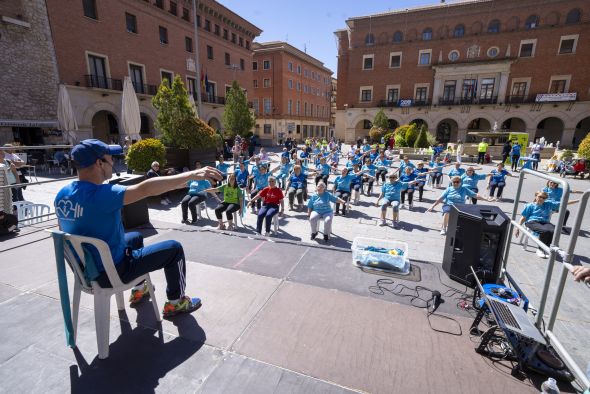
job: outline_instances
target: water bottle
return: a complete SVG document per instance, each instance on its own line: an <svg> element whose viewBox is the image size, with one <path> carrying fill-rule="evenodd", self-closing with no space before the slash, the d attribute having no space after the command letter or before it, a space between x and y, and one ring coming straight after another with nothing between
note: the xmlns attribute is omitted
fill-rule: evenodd
<svg viewBox="0 0 590 394"><path fill-rule="evenodd" d="M557 385L556 380L553 378L548 378L548 380L542 383L541 388L541 393L544 394L559 394L560 392Z"/></svg>

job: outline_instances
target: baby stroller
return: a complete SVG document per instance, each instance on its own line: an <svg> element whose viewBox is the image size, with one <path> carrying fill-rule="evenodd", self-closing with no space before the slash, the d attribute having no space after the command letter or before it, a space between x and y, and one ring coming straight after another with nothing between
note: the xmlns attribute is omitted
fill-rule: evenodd
<svg viewBox="0 0 590 394"><path fill-rule="evenodd" d="M566 177L567 175L571 175L575 177L579 174L581 179L584 179L584 175L588 173L586 166L585 160L579 159L572 162L562 162L560 169L560 177Z"/></svg>

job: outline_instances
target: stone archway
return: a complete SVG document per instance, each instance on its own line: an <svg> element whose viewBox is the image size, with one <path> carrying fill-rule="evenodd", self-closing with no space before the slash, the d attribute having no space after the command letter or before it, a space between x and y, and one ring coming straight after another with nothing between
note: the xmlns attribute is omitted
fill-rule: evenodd
<svg viewBox="0 0 590 394"><path fill-rule="evenodd" d="M580 143L590 131L590 117L586 117L577 123L574 133L573 139L571 142L573 147L576 148L578 147ZM561 141L565 144L569 144L569 141Z"/></svg>
<svg viewBox="0 0 590 394"><path fill-rule="evenodd" d="M119 142L119 122L115 114L109 111L102 110L97 112L96 112L92 118L91 125L92 123L92 134L93 138L100 140L106 143L110 143L114 141Z"/></svg>
<svg viewBox="0 0 590 394"><path fill-rule="evenodd" d="M389 118L388 121L388 130L392 131L393 130L394 130L400 126L400 123L395 119Z"/></svg>
<svg viewBox="0 0 590 394"><path fill-rule="evenodd" d="M545 143L551 143L555 144L557 141L561 141L562 139L564 128L564 122L560 119L556 117L548 117L541 120L537 125L536 132L534 138L535 141L541 138L545 138Z"/></svg>
<svg viewBox="0 0 590 394"><path fill-rule="evenodd" d="M425 125L428 130L428 123L423 119L419 118L415 118L409 122L409 124L413 123L419 128L423 125Z"/></svg>
<svg viewBox="0 0 590 394"><path fill-rule="evenodd" d="M512 117L505 120L502 123L500 128L504 131L504 130L512 132L526 132L526 124L524 120L520 118L516 117Z"/></svg>
<svg viewBox="0 0 590 394"><path fill-rule="evenodd" d="M210 126L215 130L221 130L221 124L219 120L215 117L213 117L209 119L208 124Z"/></svg>
<svg viewBox="0 0 590 394"><path fill-rule="evenodd" d="M458 124L454 119L446 118L442 120L437 124L436 133L436 138L437 142L444 143L453 142L457 141L458 137Z"/></svg>
<svg viewBox="0 0 590 394"><path fill-rule="evenodd" d="M368 119L363 119L359 121L356 123L355 128L354 140L357 141L358 139L362 139L370 137L369 136L369 132L372 126L372 121Z"/></svg>

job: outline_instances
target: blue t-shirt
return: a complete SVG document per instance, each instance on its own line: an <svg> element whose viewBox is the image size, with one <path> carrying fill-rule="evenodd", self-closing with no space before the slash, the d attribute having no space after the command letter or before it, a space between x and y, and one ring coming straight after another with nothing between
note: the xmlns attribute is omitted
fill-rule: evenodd
<svg viewBox="0 0 590 394"><path fill-rule="evenodd" d="M251 169L250 172L251 176L253 176L255 178L259 173L259 165L254 164Z"/></svg>
<svg viewBox="0 0 590 394"><path fill-rule="evenodd" d="M507 175L510 173L506 170L504 169L500 171L494 170L491 171L492 176L490 180L496 183L505 182L506 175Z"/></svg>
<svg viewBox="0 0 590 394"><path fill-rule="evenodd" d="M441 162L437 163L437 162L430 161L432 162L429 162L429 166L434 172L438 173L442 173L442 171L445 165Z"/></svg>
<svg viewBox="0 0 590 394"><path fill-rule="evenodd" d="M340 190L346 192L350 192L351 188L351 185L353 181L357 176L352 174L348 174L345 176L340 175L335 178L334 183L336 187L336 190Z"/></svg>
<svg viewBox="0 0 590 394"><path fill-rule="evenodd" d="M465 169L461 168L454 168L450 170L448 174L449 176L450 177L459 176L461 177L464 173L465 175Z"/></svg>
<svg viewBox="0 0 590 394"><path fill-rule="evenodd" d="M410 161L406 162L402 160L399 167L400 174L404 174L405 172L405 168L408 167L415 169L416 168L414 164Z"/></svg>
<svg viewBox="0 0 590 394"><path fill-rule="evenodd" d="M284 157L289 158L290 156L290 152L288 151L284 151L281 153L281 157Z"/></svg>
<svg viewBox="0 0 590 394"><path fill-rule="evenodd" d="M377 168L375 165L371 164L369 165L363 165L362 168L362 172L374 177L376 173Z"/></svg>
<svg viewBox="0 0 590 394"><path fill-rule="evenodd" d="M261 190L265 187L268 186L268 178L272 175L268 172L264 173L259 173L254 177L255 189L257 190Z"/></svg>
<svg viewBox="0 0 590 394"><path fill-rule="evenodd" d="M189 189L189 190L188 194L193 196L200 192L212 187L208 180L195 180L187 182Z"/></svg>
<svg viewBox="0 0 590 394"><path fill-rule="evenodd" d="M526 220L526 222L536 221L539 222L549 222L550 220L551 212L557 210L559 206L559 203L552 201L548 200L539 205L535 203L530 203L526 204L521 214Z"/></svg>
<svg viewBox="0 0 590 394"><path fill-rule="evenodd" d="M287 176L291 171L293 167L294 166L290 163L283 163L285 164L281 164L280 167L279 171L280 175Z"/></svg>
<svg viewBox="0 0 590 394"><path fill-rule="evenodd" d="M409 185L407 182L396 181L394 182L387 182L382 185L382 193L384 198L390 201L400 201L400 195L401 191L407 189Z"/></svg>
<svg viewBox="0 0 590 394"><path fill-rule="evenodd" d="M228 168L232 166L231 165L227 163L223 162L224 163L218 163L216 166L216 167L223 175L227 175Z"/></svg>
<svg viewBox="0 0 590 394"><path fill-rule="evenodd" d="M235 170L236 181L238 185L243 186L247 184L247 179L249 175L249 173L247 169L247 167L245 167L243 171L239 168Z"/></svg>
<svg viewBox="0 0 590 394"><path fill-rule="evenodd" d="M474 197L478 194L464 186L461 186L457 188L450 186L445 190L441 196L443 200L444 204L449 205L460 204L464 204L467 197Z"/></svg>
<svg viewBox="0 0 590 394"><path fill-rule="evenodd" d="M331 171L331 166L327 164L321 164L317 166L316 165L316 170L322 175L329 175Z"/></svg>
<svg viewBox="0 0 590 394"><path fill-rule="evenodd" d="M101 239L108 244L114 263L118 264L123 260L126 246L124 235L124 230L121 218L121 213L126 187L115 184L104 184L98 185L84 181L75 181L59 190L54 202L55 210L61 229L67 233ZM96 268L100 271L104 271L98 252L92 247Z"/></svg>
<svg viewBox="0 0 590 394"><path fill-rule="evenodd" d="M326 191L320 195L321 194L315 194L310 197L307 203L307 207L320 214L324 214L332 212L331 202L337 202L337 197L330 193Z"/></svg>
<svg viewBox="0 0 590 394"><path fill-rule="evenodd" d="M521 152L521 146L518 144L516 144L512 146L512 148L511 155L520 156Z"/></svg>
<svg viewBox="0 0 590 394"><path fill-rule="evenodd" d="M414 172L413 172L408 175L409 174L405 173L399 177L399 180L402 182L400 183L405 183L413 181L417 178L417 174ZM402 189L404 190L409 189L413 189L413 183L412 185L406 186Z"/></svg>
<svg viewBox="0 0 590 394"><path fill-rule="evenodd" d="M376 152L371 152L370 151L369 156L371 160L371 162L374 162L379 156L379 152L375 151Z"/></svg>
<svg viewBox="0 0 590 394"><path fill-rule="evenodd" d="M554 188L546 187L541 191L544 191L548 196L547 201L551 201L557 203L557 207L556 211L559 210L560 203L563 193L563 189L559 187Z"/></svg>
<svg viewBox="0 0 590 394"><path fill-rule="evenodd" d="M362 147L362 151L365 152L370 151L371 148L369 144L364 145Z"/></svg>
<svg viewBox="0 0 590 394"><path fill-rule="evenodd" d="M303 188L306 178L303 172L301 172L298 176L294 173L291 174L290 181L290 186L296 189L300 189Z"/></svg>
<svg viewBox="0 0 590 394"><path fill-rule="evenodd" d="M461 175L462 186L464 186L471 189L476 188L478 188L478 182L485 179L487 175L473 173L471 176L466 174Z"/></svg>
<svg viewBox="0 0 590 394"><path fill-rule="evenodd" d="M390 165L391 161L384 158L382 159L379 157L377 157L374 162L374 165L380 170L387 170L387 169Z"/></svg>

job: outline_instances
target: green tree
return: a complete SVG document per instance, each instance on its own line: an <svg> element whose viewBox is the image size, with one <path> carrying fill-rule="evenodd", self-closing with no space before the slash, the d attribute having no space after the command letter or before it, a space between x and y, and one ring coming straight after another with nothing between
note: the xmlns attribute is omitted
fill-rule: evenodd
<svg viewBox="0 0 590 394"><path fill-rule="evenodd" d="M585 159L590 159L590 131L581 142L578 148L578 156Z"/></svg>
<svg viewBox="0 0 590 394"><path fill-rule="evenodd" d="M375 116L375 117L372 123L374 128L376 127L376 128L380 129L382 133L386 132L389 126L389 121L382 108L381 107Z"/></svg>
<svg viewBox="0 0 590 394"><path fill-rule="evenodd" d="M194 110L189 101L187 92L181 77L176 75L170 88L167 83L162 82L157 93L152 100L153 106L159 111L157 117L155 126L158 132L162 134L162 141L168 146L186 149L202 149L211 147L215 145L215 131L203 121L195 117Z"/></svg>
<svg viewBox="0 0 590 394"><path fill-rule="evenodd" d="M226 136L231 137L237 135L244 136L251 131L255 124L256 120L254 116L249 109L246 97L243 90L236 81L233 81L232 86L226 96L226 102L223 117L223 123L225 130Z"/></svg>
<svg viewBox="0 0 590 394"><path fill-rule="evenodd" d="M383 130L379 128L374 126L370 129L369 134L369 136L373 143L380 143L381 139L382 135L383 137Z"/></svg>
<svg viewBox="0 0 590 394"><path fill-rule="evenodd" d="M130 147L126 157L126 162L128 167L136 171L145 172L149 171L152 161L158 161L163 169L166 164L166 152L164 144L158 139L149 138L138 141Z"/></svg>
<svg viewBox="0 0 590 394"><path fill-rule="evenodd" d="M416 148L427 148L430 146L429 144L427 132L425 127L421 127L418 136L415 141L414 146Z"/></svg>
<svg viewBox="0 0 590 394"><path fill-rule="evenodd" d="M395 137L395 146L398 147L404 147L408 146L406 140L406 133L410 126L411 125L402 125L397 128L396 128L394 133Z"/></svg>
<svg viewBox="0 0 590 394"><path fill-rule="evenodd" d="M407 145L408 146L413 147L418 136L419 132L418 127L417 129L416 124L412 123L413 124L410 124L404 135Z"/></svg>

